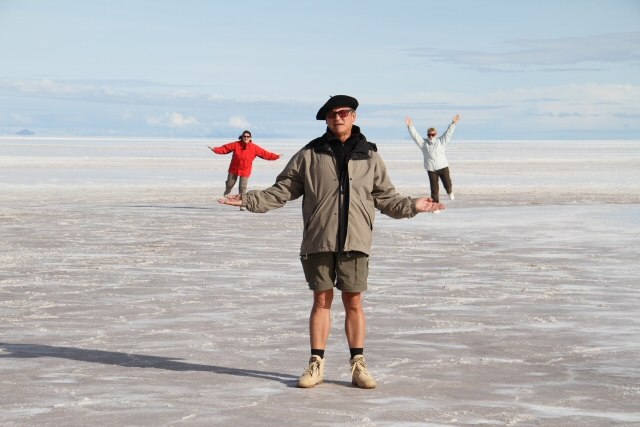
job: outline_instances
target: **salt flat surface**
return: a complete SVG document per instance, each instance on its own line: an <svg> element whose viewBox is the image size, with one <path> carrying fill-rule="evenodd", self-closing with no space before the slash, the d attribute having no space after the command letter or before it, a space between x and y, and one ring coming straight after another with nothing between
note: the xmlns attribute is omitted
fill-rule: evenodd
<svg viewBox="0 0 640 427"><path fill-rule="evenodd" d="M544 426L640 426L640 144L636 141L452 142L449 157L457 197L444 212L399 221L378 215L371 259L370 289L365 296L368 330L365 352L378 388L363 391L350 385L348 351L342 328L344 309L335 304L324 385L306 391L294 387L308 360L307 323L311 299L297 257L302 230L299 200L262 216L216 204L229 160L202 149L213 142L200 140L4 138L0 143L0 426L148 426L191 425L456 426L479 425ZM396 186L408 195L428 194L427 181L419 151L408 141L383 141L379 145ZM250 189L269 185L286 162L255 161ZM262 147L291 156L303 141L264 141Z"/></svg>

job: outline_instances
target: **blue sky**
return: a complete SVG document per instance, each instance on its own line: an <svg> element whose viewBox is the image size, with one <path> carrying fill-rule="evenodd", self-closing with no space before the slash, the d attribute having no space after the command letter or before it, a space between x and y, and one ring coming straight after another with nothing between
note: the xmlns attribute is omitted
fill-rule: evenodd
<svg viewBox="0 0 640 427"><path fill-rule="evenodd" d="M242 129L250 128L256 137L312 138L324 131L324 123L314 120L316 111L329 95L350 94L360 99L358 122L369 139L408 138L403 118L410 114L420 131L432 126L443 128L457 112L463 117L455 134L462 139L640 139L640 1L321 1L22 1L0 0L0 134L11 134L26 127L41 135L94 135L224 137L235 138Z"/></svg>

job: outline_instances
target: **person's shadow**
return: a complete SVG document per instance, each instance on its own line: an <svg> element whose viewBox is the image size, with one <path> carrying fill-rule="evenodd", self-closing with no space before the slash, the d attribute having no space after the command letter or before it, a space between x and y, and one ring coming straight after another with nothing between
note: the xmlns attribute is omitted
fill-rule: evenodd
<svg viewBox="0 0 640 427"><path fill-rule="evenodd" d="M125 367L162 369L172 371L198 371L218 374L257 378L281 382L289 387L296 387L298 378L291 375L265 371L224 367L183 362L176 358L154 356L97 350L62 347L34 344L20 344L0 343L0 358L35 358L44 357L61 358L86 362L121 366Z"/></svg>

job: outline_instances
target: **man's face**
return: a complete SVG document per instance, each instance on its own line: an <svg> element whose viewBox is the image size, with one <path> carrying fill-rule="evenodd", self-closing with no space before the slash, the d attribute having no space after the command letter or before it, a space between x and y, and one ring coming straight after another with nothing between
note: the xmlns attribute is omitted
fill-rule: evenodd
<svg viewBox="0 0 640 427"><path fill-rule="evenodd" d="M428 132L428 138L436 138L437 134L437 131L432 131Z"/></svg>
<svg viewBox="0 0 640 427"><path fill-rule="evenodd" d="M326 121L327 125L333 134L336 135L350 133L356 118L356 112L348 107L336 107L326 113Z"/></svg>

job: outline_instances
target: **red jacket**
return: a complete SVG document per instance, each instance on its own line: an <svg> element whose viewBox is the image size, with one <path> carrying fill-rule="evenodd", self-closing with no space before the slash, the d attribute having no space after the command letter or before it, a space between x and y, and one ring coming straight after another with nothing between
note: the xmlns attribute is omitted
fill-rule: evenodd
<svg viewBox="0 0 640 427"><path fill-rule="evenodd" d="M260 157L266 160L277 160L281 156L267 151L252 142L246 144L240 141L235 141L213 149L215 153L223 155L233 152L233 155L229 169L229 173L243 177L249 177L252 171L252 162L256 157Z"/></svg>

